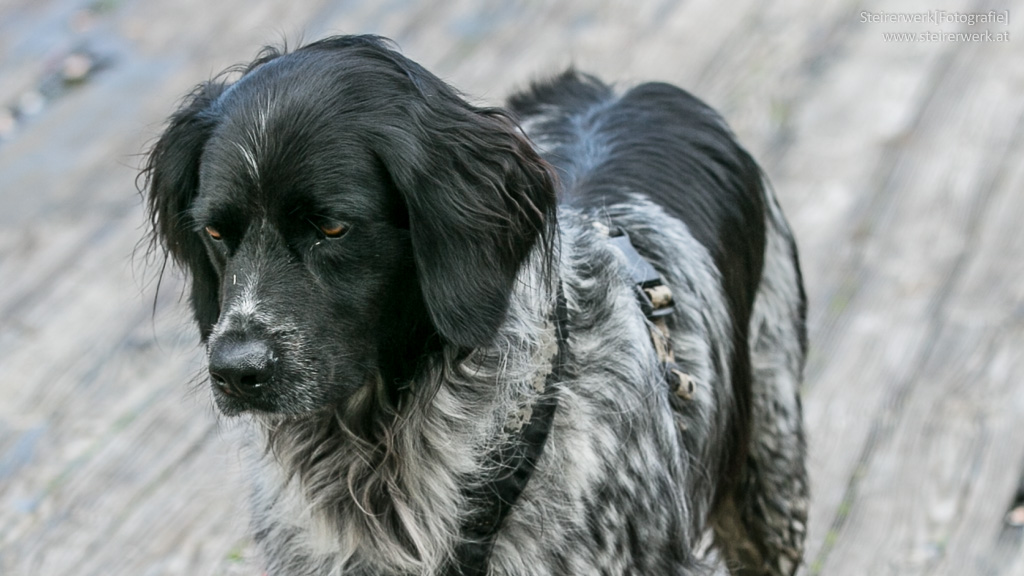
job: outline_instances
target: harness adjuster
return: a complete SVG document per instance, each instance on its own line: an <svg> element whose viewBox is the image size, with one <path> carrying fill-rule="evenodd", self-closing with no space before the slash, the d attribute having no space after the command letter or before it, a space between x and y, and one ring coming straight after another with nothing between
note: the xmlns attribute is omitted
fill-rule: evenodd
<svg viewBox="0 0 1024 576"><path fill-rule="evenodd" d="M651 264L637 252L631 242L627 233L621 228L610 229L602 223L594 222L594 227L609 238L610 242L625 256L628 272L633 281L634 291L642 311L647 319L650 338L658 359L661 364L665 380L675 395L686 400L692 399L696 389L695 380L676 363L671 343L671 334L666 322L667 317L674 311L674 302L671 290L663 281L661 276Z"/></svg>

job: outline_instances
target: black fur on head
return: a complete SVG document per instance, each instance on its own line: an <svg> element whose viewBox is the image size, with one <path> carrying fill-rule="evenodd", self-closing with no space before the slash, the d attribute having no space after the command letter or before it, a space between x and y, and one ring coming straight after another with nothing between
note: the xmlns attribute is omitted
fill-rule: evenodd
<svg viewBox="0 0 1024 576"><path fill-rule="evenodd" d="M517 273L537 242L551 243L554 233L555 188L552 170L535 152L505 111L471 106L442 81L390 48L385 40L371 36L331 37L288 53L268 48L232 83L221 76L197 87L174 115L147 157L143 178L154 239L191 277L190 299L202 340L210 346L211 364L223 347L230 358L256 340L261 347L259 391L232 408L297 411L321 408L378 375L395 380L409 377L413 363L435 339L464 349L488 344L504 319ZM343 224L343 237L323 232ZM286 393L284 387L310 388Z"/></svg>

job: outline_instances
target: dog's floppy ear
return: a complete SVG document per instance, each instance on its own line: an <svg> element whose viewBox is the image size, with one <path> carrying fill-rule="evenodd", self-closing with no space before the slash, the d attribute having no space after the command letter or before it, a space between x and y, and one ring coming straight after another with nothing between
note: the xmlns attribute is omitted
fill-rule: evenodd
<svg viewBox="0 0 1024 576"><path fill-rule="evenodd" d="M190 302L204 342L219 316L218 282L216 272L194 227L189 211L198 189L200 160L205 145L216 125L216 117L211 110L212 104L225 88L224 84L211 82L199 86L171 118L166 129L149 153L142 173L153 237L191 277Z"/></svg>
<svg viewBox="0 0 1024 576"><path fill-rule="evenodd" d="M393 104L397 108L383 120L384 142L377 147L407 207L416 268L425 302L435 327L446 340L460 346L474 347L490 343L505 317L518 270L537 242L550 242L554 232L555 183L553 169L538 156L517 126L502 110L473 108L435 77L410 62L403 61L405 71L416 87ZM388 121L395 116L402 122Z"/></svg>

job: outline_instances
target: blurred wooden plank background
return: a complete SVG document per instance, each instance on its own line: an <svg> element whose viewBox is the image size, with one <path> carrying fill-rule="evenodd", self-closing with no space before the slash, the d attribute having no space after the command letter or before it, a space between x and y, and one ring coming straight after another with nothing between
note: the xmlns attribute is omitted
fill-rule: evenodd
<svg viewBox="0 0 1024 576"><path fill-rule="evenodd" d="M155 301L159 265L137 250L146 223L133 182L142 152L185 91L228 65L250 59L262 44L370 31L396 39L404 52L481 102L493 104L531 79L572 65L624 83L657 78L682 85L720 109L772 178L799 239L811 306L812 355L804 389L814 491L806 574L1024 574L1021 530L1003 519L1022 496L1024 389L1018 385L1024 369L1024 59L1021 0L933 3L910 0L673 1L409 0L206 1L192 0L0 0L0 575L235 575L261 572L245 535L244 496L230 422L218 421L200 376L201 353L179 297L181 279L169 272ZM917 13L935 9L966 13L1009 12L1009 23L865 23L862 13ZM887 42L887 32L1009 32L1009 41Z"/></svg>

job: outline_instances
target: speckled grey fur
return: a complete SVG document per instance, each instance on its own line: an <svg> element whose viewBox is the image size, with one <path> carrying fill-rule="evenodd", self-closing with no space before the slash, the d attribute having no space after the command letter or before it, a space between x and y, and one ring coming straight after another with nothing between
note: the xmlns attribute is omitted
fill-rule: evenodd
<svg viewBox="0 0 1024 576"><path fill-rule="evenodd" d="M728 317L711 258L682 225L639 196L633 204L608 207L598 215L562 209L559 272L568 302L574 379L559 383L560 404L545 452L534 475L495 543L491 575L636 574L698 574L712 571L695 553L709 525L715 446L725 435L725 416L730 408ZM503 439L504 424L534 397L537 374L551 369L543 357L554 335L549 320L552 287L538 280L538 264L525 267L508 318L495 345L458 362L454 356L422 373L422 390L438 389L435 396L413 395L392 429L389 451L349 441L340 432L354 414L325 415L321 421L287 421L282 417L254 416L251 455L255 533L270 562L269 574L432 574L447 558L456 535L465 482L481 477L487 449ZM806 488L802 472L803 445L797 391L803 355L794 315L797 292L784 223L777 221L772 229L770 263L757 302L753 332L756 399L753 459L760 464L754 499L766 530L787 529L777 538L799 552L803 534L787 531L805 519ZM693 399L674 410L640 311L616 251L590 223L596 219L626 228L637 246L650 255L674 293L673 341L678 361L698 383ZM288 471L313 443L331 440L318 446L320 460L304 474L291 476ZM402 522L413 544L398 541L388 522Z"/></svg>

